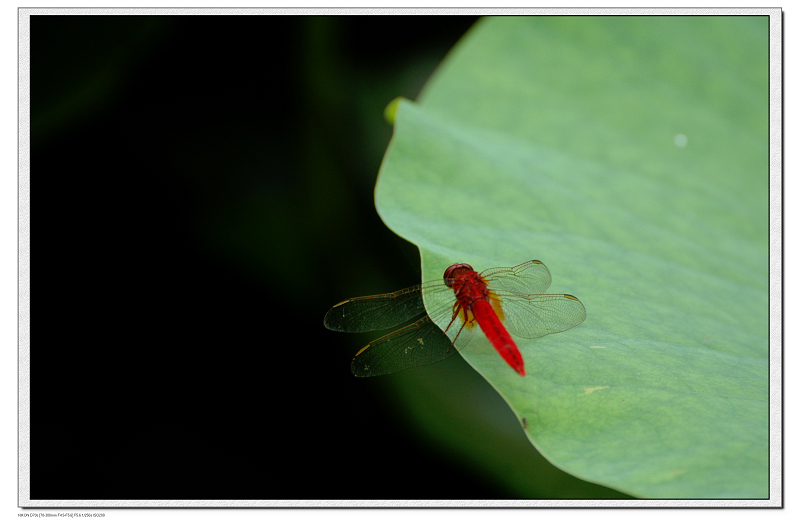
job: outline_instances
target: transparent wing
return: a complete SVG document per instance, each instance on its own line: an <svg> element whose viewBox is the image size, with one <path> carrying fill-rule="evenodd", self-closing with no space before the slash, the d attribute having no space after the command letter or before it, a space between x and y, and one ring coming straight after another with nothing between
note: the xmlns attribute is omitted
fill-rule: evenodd
<svg viewBox="0 0 800 523"><path fill-rule="evenodd" d="M407 321L425 312L422 297L420 293L421 286L417 285L393 293L354 298L346 300L332 307L325 315L324 324L328 329L341 332L359 333L391 328Z"/></svg>
<svg viewBox="0 0 800 523"><path fill-rule="evenodd" d="M420 320L403 328L374 341L359 351L354 358L351 365L351 369L354 375L360 377L367 377L388 374L409 368L427 365L440 361L457 352L451 341L437 325L431 321L428 315Z"/></svg>
<svg viewBox="0 0 800 523"><path fill-rule="evenodd" d="M485 280L490 289L501 302L506 327L512 334L525 338L536 338L549 334L565 331L583 322L586 316L584 305L575 297L567 294L543 294L550 286L552 279L550 272L541 261L533 260L511 268L499 268L487 270L480 274Z"/></svg>
<svg viewBox="0 0 800 523"><path fill-rule="evenodd" d="M578 298L567 294L549 294L515 295L500 295L506 327L511 334L525 338L536 338L549 334L565 331L582 323L586 317L585 308Z"/></svg>
<svg viewBox="0 0 800 523"><path fill-rule="evenodd" d="M481 273L490 289L499 293L507 292L526 295L531 294L543 294L549 287L552 280L550 272L542 262L537 260L533 260L511 268L499 268L489 269Z"/></svg>

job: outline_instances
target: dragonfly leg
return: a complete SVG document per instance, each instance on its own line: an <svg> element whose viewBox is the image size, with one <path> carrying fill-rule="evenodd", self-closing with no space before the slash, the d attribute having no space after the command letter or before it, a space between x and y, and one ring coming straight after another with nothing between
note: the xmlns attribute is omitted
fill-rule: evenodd
<svg viewBox="0 0 800 523"><path fill-rule="evenodd" d="M446 335L446 333L450 328L458 317L462 310L463 304L458 303L452 308L454 309L452 318L446 329L443 331L442 335ZM447 352L449 352L453 347L460 334L467 323L463 322L457 333L453 339Z"/></svg>
<svg viewBox="0 0 800 523"><path fill-rule="evenodd" d="M455 340L457 340L462 331L466 325L466 323L463 323L460 328L458 332L451 343L451 345L447 352L449 352L453 347L455 343Z"/></svg>
<svg viewBox="0 0 800 523"><path fill-rule="evenodd" d="M456 303L453 308L453 315L451 320L444 332L445 333L449 330L453 323L459 315L460 312L463 305L460 303ZM459 332L460 334L460 329Z"/></svg>

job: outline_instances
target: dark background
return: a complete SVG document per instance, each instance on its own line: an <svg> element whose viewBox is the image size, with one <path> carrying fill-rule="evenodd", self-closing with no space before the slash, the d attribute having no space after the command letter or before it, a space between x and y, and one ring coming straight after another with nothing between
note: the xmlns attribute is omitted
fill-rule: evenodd
<svg viewBox="0 0 800 523"><path fill-rule="evenodd" d="M414 99L439 62L475 21L475 17L295 17L131 17L33 16L31 20L31 313L31 499L441 499L514 497L506 485L481 474L479 467L421 437L393 388L392 378L358 379L350 374L350 359L371 338L330 332L321 325L327 308L347 297L395 290L419 282L418 250L386 229L374 210L373 187L391 132L382 110L396 95ZM617 495L561 474L582 487L557 489L558 497Z"/></svg>

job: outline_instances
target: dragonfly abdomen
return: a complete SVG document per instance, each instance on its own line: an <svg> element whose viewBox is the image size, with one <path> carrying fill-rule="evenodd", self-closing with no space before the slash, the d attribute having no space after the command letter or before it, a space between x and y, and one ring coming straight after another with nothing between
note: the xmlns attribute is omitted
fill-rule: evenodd
<svg viewBox="0 0 800 523"><path fill-rule="evenodd" d="M472 306L472 311L480 327L494 347L507 363L521 375L525 376L524 364L523 359L515 342L495 313L494 309L488 300L484 299L478 299L473 301Z"/></svg>

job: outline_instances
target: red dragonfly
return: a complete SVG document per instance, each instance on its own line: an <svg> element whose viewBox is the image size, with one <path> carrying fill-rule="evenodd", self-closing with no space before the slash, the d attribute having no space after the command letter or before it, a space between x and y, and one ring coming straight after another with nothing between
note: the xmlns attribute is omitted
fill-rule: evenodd
<svg viewBox="0 0 800 523"><path fill-rule="evenodd" d="M372 342L357 353L351 365L352 374L361 377L381 375L438 362L453 354L456 340L463 346L478 325L504 360L521 375L525 375L523 358L509 332L524 338L535 338L569 329L583 322L586 316L585 308L577 298L568 294L542 294L551 284L551 273L541 261L533 260L511 268L492 268L477 274L469 264L453 264L444 272L443 281L427 282L392 293L349 299L333 306L324 317L325 327L335 331L357 333L391 328L424 314L426 302L428 315L415 322ZM436 324L449 322L444 332ZM454 333L452 341L446 336L447 332Z"/></svg>

